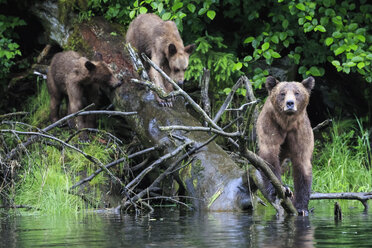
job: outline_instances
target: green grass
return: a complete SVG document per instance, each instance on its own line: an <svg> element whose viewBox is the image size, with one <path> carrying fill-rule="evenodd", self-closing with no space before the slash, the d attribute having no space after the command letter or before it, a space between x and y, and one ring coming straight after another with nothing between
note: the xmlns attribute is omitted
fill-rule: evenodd
<svg viewBox="0 0 372 248"><path fill-rule="evenodd" d="M313 191L320 192L365 192L372 191L372 168L368 169L370 165L368 159L368 151L370 151L368 131L364 130L362 123L358 120L349 120L345 121L340 121L333 124L329 132L323 135L324 140L323 144L319 141L316 142L313 163Z"/></svg>
<svg viewBox="0 0 372 248"><path fill-rule="evenodd" d="M92 163L81 154L69 148L65 148L62 153L61 147L57 148L46 142L46 138L28 147L26 152L19 159L19 166L16 171L17 177L15 184L8 192L16 205L27 205L33 207L33 211L50 214L75 213L80 210L93 207L82 200L80 196L73 195L68 193L69 188L81 179L89 175L93 172L98 169L98 166ZM45 81L38 81L38 94L30 98L27 102L24 107L30 114L22 121L39 128L43 128L49 124L49 96ZM101 143L102 140L108 140L106 135L99 133L94 133L90 138L90 142L81 142L76 135L69 143L77 147L89 155L93 156L105 164L117 157L122 155L117 152L117 144L112 143L106 144ZM103 195L102 186L108 183L108 179L103 172L90 182L85 184L83 189L79 193L84 192L85 197L91 201L94 205L100 202L101 196ZM76 131L66 127L51 129L51 133L61 140L65 140ZM15 136L11 134L5 134L4 139L9 147L13 147L17 144ZM101 121L100 127L104 130L110 130L106 127L112 124L110 122L106 125L105 121ZM20 124L16 129L22 131L31 131L28 127ZM29 136L19 136L24 142ZM5 125L0 128L10 128Z"/></svg>

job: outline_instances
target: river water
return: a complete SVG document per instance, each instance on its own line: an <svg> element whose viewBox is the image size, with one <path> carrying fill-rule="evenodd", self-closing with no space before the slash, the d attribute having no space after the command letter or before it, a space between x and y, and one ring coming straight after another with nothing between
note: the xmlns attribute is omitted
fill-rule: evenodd
<svg viewBox="0 0 372 248"><path fill-rule="evenodd" d="M254 215L243 213L181 211L170 208L156 209L154 214L141 216L94 213L88 213L58 216L13 214L2 212L0 219L0 247L158 247L302 247L372 247L372 214L364 213L360 203L355 202L355 207L343 207L343 220L336 222L333 217L333 203L328 201L318 202L315 206L315 211L308 217L294 217L278 219L271 210L258 210Z"/></svg>

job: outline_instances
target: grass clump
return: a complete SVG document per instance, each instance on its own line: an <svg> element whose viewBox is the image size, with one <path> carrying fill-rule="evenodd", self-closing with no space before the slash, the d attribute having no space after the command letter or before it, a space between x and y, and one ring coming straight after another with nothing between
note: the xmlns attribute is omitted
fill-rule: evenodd
<svg viewBox="0 0 372 248"><path fill-rule="evenodd" d="M371 153L369 142L369 133L363 127L363 123L359 120L347 120L343 121L337 121L333 123L329 133L323 133L323 142L316 140L313 161L313 185L312 190L316 192L365 192L372 191L372 176L370 160L369 160Z"/></svg>

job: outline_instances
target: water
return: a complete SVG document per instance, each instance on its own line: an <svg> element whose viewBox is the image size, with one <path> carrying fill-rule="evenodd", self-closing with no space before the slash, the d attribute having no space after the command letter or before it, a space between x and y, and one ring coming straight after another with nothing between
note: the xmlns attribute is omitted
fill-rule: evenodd
<svg viewBox="0 0 372 248"><path fill-rule="evenodd" d="M168 208L158 209L155 214L142 216L105 214L91 213L64 216L26 215L3 214L0 218L0 247L215 247L333 247L372 247L372 215L364 213L362 208L356 203L357 208L350 209L343 207L344 217L342 221L336 222L333 218L333 204L327 202L315 205L315 212L308 217L295 217L279 219L270 211L258 211L253 216L246 213L237 213L215 212L211 213L191 212L184 212Z"/></svg>

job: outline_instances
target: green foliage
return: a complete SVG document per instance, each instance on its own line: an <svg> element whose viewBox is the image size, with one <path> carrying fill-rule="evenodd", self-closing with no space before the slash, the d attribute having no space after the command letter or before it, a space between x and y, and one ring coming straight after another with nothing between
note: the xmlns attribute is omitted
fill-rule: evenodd
<svg viewBox="0 0 372 248"><path fill-rule="evenodd" d="M316 143L313 164L313 191L320 192L368 192L372 190L372 175L370 171L371 165L368 159L371 155L369 140L368 131L364 130L362 122L358 120L359 128L355 121L349 121L337 122L332 125L331 134L323 134L325 141L322 145L318 140Z"/></svg>
<svg viewBox="0 0 372 248"><path fill-rule="evenodd" d="M188 80L192 78L199 78L202 74L203 68L206 68L210 70L214 76L212 81L210 85L212 89L216 90L221 89L234 83L232 80L233 79L232 74L238 71L236 61L236 56L231 53L221 51L227 47L223 42L223 37L216 37L209 35L206 32L206 35L198 38L195 42L196 46L195 52L190 56L189 67L186 73L185 78Z"/></svg>
<svg viewBox="0 0 372 248"><path fill-rule="evenodd" d="M256 36L249 36L243 42L253 47L253 54L245 57L254 61L264 59L269 66L274 60L287 55L299 66L298 72L305 77L310 75L315 76L323 76L325 72L323 67L325 63L331 63L337 70L345 73L356 72L364 76L366 82L372 82L372 48L371 44L372 38L370 30L372 22L372 6L364 0L357 4L350 0L345 0L340 4L333 0L323 1L319 0L309 1L289 1L279 0L270 10L266 16L258 15L266 5L252 3L252 12L257 14L249 16L252 20L263 21L263 25L255 29Z"/></svg>
<svg viewBox="0 0 372 248"><path fill-rule="evenodd" d="M10 67L14 65L14 58L19 55L21 55L21 52L17 43L12 40L18 37L14 30L16 27L26 25L24 21L17 17L8 16L0 15L0 78L5 78L10 71Z"/></svg>

